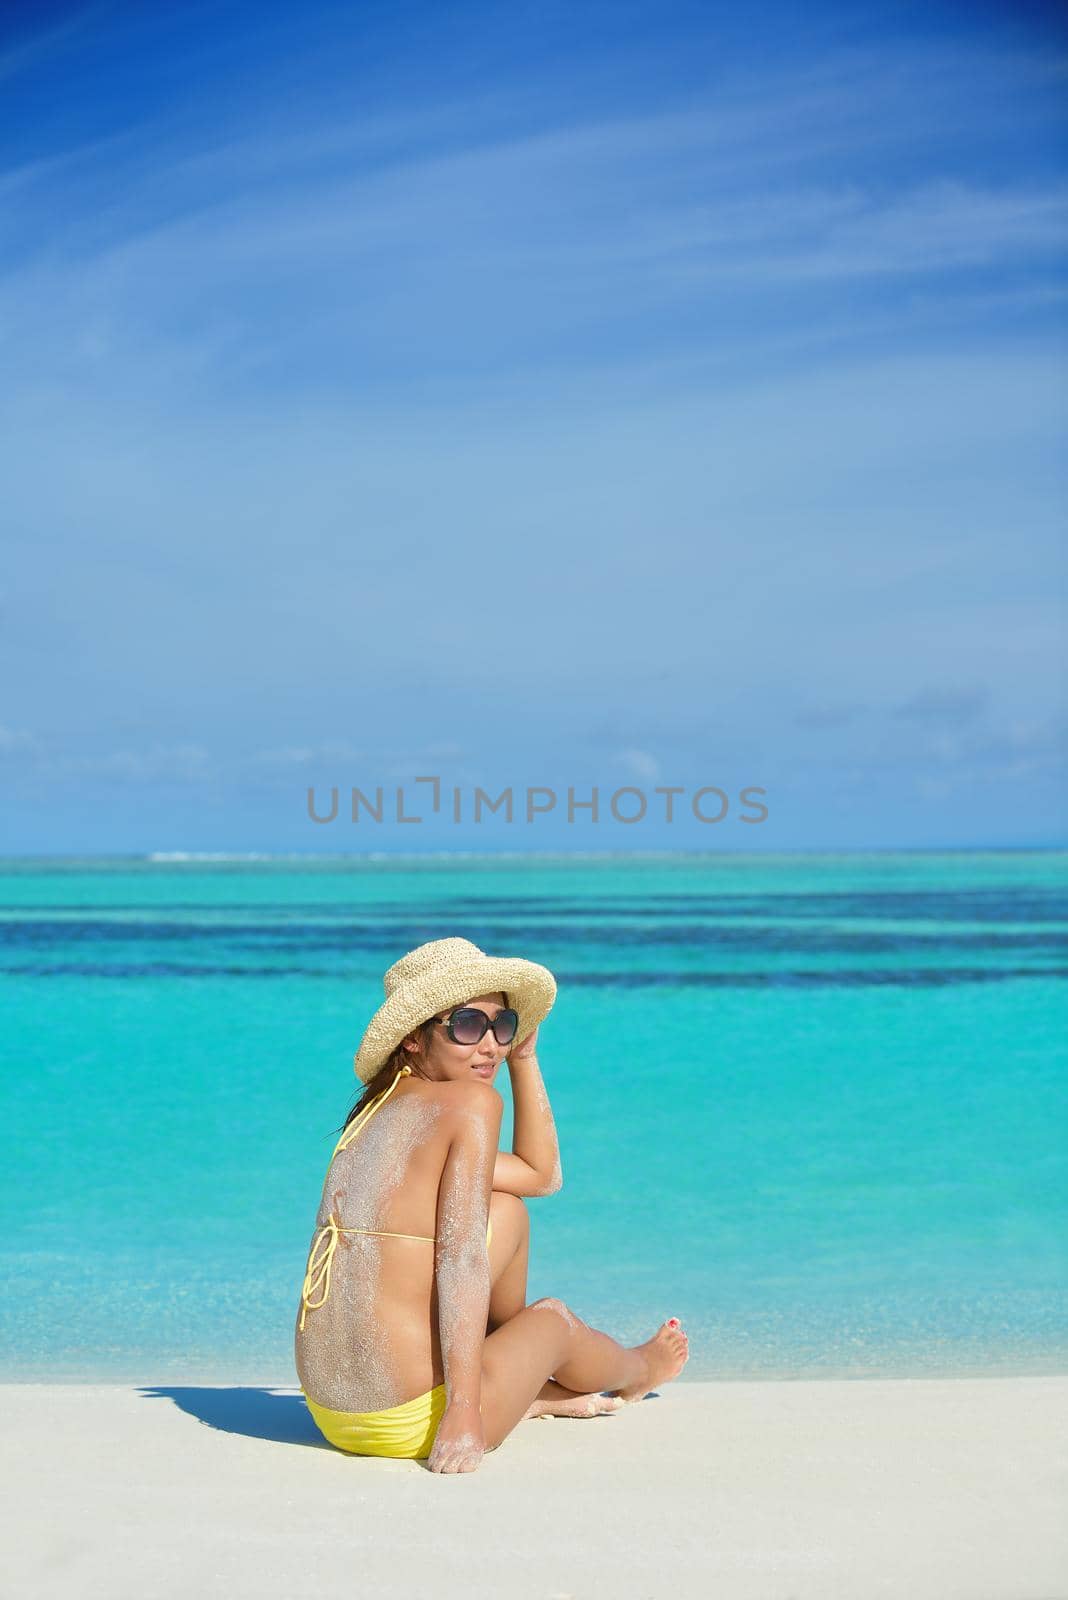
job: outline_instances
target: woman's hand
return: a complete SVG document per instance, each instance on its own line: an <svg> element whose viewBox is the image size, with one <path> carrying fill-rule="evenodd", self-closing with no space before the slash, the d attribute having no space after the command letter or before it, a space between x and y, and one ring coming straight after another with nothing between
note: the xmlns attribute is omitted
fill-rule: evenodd
<svg viewBox="0 0 1068 1600"><path fill-rule="evenodd" d="M538 1033L538 1026L510 1052L508 1060L524 1059L535 1054L535 1050Z"/></svg>
<svg viewBox="0 0 1068 1600"><path fill-rule="evenodd" d="M448 1404L440 1422L427 1462L429 1470L436 1473L459 1473L476 1471L485 1452L485 1440L480 1409L477 1403L453 1400Z"/></svg>

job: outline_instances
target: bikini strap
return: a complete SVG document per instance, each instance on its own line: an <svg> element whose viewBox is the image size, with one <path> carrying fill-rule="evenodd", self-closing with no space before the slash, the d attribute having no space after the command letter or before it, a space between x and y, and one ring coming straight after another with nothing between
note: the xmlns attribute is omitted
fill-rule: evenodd
<svg viewBox="0 0 1068 1600"><path fill-rule="evenodd" d="M344 1132L335 1147L333 1154L348 1148L372 1116L385 1102L403 1077L412 1075L412 1068L405 1062L397 1071L392 1083L369 1102Z"/></svg>
<svg viewBox="0 0 1068 1600"><path fill-rule="evenodd" d="M338 1226L332 1214L326 1224L318 1230L310 1253L302 1289L299 1329L303 1333L307 1309L316 1309L325 1304L329 1294L332 1259L338 1243ZM312 1300L312 1296L319 1288L323 1291L319 1300Z"/></svg>
<svg viewBox="0 0 1068 1600"><path fill-rule="evenodd" d="M331 1212L325 1224L318 1229L310 1252L302 1290L299 1329L303 1332L307 1309L317 1309L325 1304L329 1295L332 1260L338 1245L339 1232L360 1230L342 1230ZM335 1148L334 1155L350 1145L366 1123L396 1088L402 1077L411 1075L412 1069L406 1062L398 1070L391 1084L367 1104L342 1136ZM311 1298L320 1289L321 1296L317 1301Z"/></svg>

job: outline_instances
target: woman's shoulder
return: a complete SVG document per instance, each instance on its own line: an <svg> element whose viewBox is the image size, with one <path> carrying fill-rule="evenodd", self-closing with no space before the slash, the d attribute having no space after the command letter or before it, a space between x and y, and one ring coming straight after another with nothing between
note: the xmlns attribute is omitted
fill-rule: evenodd
<svg viewBox="0 0 1068 1600"><path fill-rule="evenodd" d="M503 1097L491 1083L477 1079L470 1082L451 1080L443 1081L411 1080L418 1083L417 1093L421 1098L437 1105L443 1113L473 1116L490 1120L499 1116L503 1110Z"/></svg>

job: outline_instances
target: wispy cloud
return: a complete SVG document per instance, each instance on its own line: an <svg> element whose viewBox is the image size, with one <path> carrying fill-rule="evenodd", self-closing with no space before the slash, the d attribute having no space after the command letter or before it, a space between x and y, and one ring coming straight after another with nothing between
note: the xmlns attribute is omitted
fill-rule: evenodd
<svg viewBox="0 0 1068 1600"><path fill-rule="evenodd" d="M1052 292L1068 232L1064 183L963 173L950 136L974 127L974 96L1005 73L1004 62L974 57L924 64L925 95L909 103L909 58L902 50L890 61L849 51L817 71L721 83L709 104L551 125L502 127L499 108L462 104L357 120L291 126L193 152L169 148L165 128L148 141L150 164L124 163L122 187L101 206L78 202L97 187L84 171L60 204L48 187L63 176L43 165L36 174L48 207L26 204L25 222L49 219L40 254L16 256L0 285L0 323L10 373L160 373L163 383L245 379L267 387L312 373L365 390L404 373L414 343L422 373L531 372L550 359L589 363L610 343L616 364L648 361L651 346L717 349L748 346L752 331L789 354L802 322L808 343L906 336L917 310L905 293L926 286L925 338L941 302L956 327L968 275L1021 269L1027 281L1000 287L1035 298ZM932 174L900 152L922 141L941 141L950 171ZM847 319L826 290L846 281L868 289L868 301L850 302ZM1035 58L1014 63L1021 82L1047 83L1050 65ZM849 140L849 166L828 183L828 154ZM1011 110L993 93L989 115L997 125ZM770 317L759 312L761 294L780 302Z"/></svg>
<svg viewBox="0 0 1068 1600"><path fill-rule="evenodd" d="M178 814L198 783L228 784L284 814L306 783L496 782L510 746L556 781L764 780L838 780L894 834L897 785L1037 770L1053 795L1062 461L1065 186L1061 150L1063 65L1052 54L963 24L954 38L875 29L863 50L801 43L771 59L687 9L683 34L656 27L657 68L613 35L594 72L579 50L488 72L484 41L462 80L428 60L417 92L393 93L383 46L377 97L363 93L361 32L313 0L306 17L241 33L253 13L227 9L207 43L176 12L142 8L117 54L109 11L90 41L113 68L105 95L85 61L63 78L63 39L18 71L26 92L74 97L37 145L25 139L0 177L0 412L8 445L4 510L14 553L2 629L20 698L8 700L7 770L74 774L87 796L122 782L173 787ZM147 80L193 58L208 65L181 109ZM421 33L391 63L407 72L427 43ZM28 743L17 728L79 729Z"/></svg>
<svg viewBox="0 0 1068 1600"><path fill-rule="evenodd" d="M253 752L249 762L252 766L280 770L285 772L329 762L345 763L360 762L368 759L369 753L367 749L360 749L342 740L327 740L314 745L288 745Z"/></svg>
<svg viewBox="0 0 1068 1600"><path fill-rule="evenodd" d="M676 285L730 279L797 286L806 281L863 279L875 276L911 277L999 265L1024 257L1053 266L1068 247L1068 185L1027 189L1012 185L1001 191L940 179L888 197L874 181L868 189L853 185L830 191L793 192L770 206L766 196L720 203L689 214L649 219L660 224L648 232L652 242L631 247L658 265Z"/></svg>
<svg viewBox="0 0 1068 1600"><path fill-rule="evenodd" d="M815 731L842 728L864 713L864 707L855 705L828 705L808 705L797 712L794 719L797 726Z"/></svg>
<svg viewBox="0 0 1068 1600"><path fill-rule="evenodd" d="M80 35L84 35L95 22L107 19L115 8L106 2L84 6L53 27L32 32L20 42L0 52L0 82L9 80L38 67L49 57L64 49Z"/></svg>
<svg viewBox="0 0 1068 1600"><path fill-rule="evenodd" d="M626 748L617 752L616 759L621 767L630 774L647 781L653 781L661 776L661 766L659 760L649 752L638 748Z"/></svg>
<svg viewBox="0 0 1068 1600"><path fill-rule="evenodd" d="M972 721L982 713L990 702L990 690L984 685L957 688L934 686L924 688L893 709L893 715L903 719L928 723L960 723Z"/></svg>
<svg viewBox="0 0 1068 1600"><path fill-rule="evenodd" d="M160 742L141 750L124 748L98 754L59 758L67 770L98 779L138 784L159 783L199 783L212 775L212 763L207 749L195 743L168 744Z"/></svg>
<svg viewBox="0 0 1068 1600"><path fill-rule="evenodd" d="M35 736L24 730L0 726L0 758L25 756L34 752L39 748L39 742Z"/></svg>

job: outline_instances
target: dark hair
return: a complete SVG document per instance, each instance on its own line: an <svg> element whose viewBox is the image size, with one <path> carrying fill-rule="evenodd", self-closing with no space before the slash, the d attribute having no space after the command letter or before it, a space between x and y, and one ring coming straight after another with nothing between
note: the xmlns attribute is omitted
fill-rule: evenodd
<svg viewBox="0 0 1068 1600"><path fill-rule="evenodd" d="M374 1096L386 1088L399 1067L410 1060L411 1053L404 1050L402 1040L371 1079L367 1083L365 1089L351 1109L342 1128L334 1131L342 1133ZM436 1019L430 1018L411 1031L418 1035L420 1054L425 1054L429 1048Z"/></svg>

